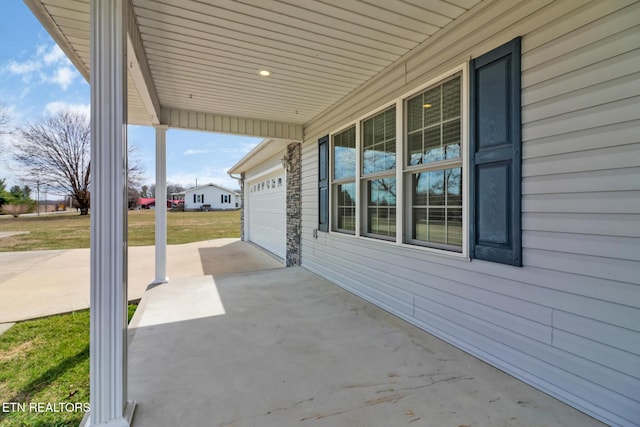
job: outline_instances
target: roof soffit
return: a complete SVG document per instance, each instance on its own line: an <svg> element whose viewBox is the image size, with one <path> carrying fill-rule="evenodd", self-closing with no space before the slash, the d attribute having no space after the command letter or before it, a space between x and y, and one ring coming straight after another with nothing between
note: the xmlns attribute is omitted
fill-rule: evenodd
<svg viewBox="0 0 640 427"><path fill-rule="evenodd" d="M129 92L130 123L151 125L165 111L175 110L239 119L261 120L272 124L303 125L327 110L380 73L395 64L406 54L462 15L481 0L434 0L427 3L418 0L328 0L320 2L313 0L178 0L174 1L130 0L135 19L129 33L130 79L135 85ZM89 75L89 0L24 0L85 77ZM257 72L263 69L271 71L270 77L262 77Z"/></svg>

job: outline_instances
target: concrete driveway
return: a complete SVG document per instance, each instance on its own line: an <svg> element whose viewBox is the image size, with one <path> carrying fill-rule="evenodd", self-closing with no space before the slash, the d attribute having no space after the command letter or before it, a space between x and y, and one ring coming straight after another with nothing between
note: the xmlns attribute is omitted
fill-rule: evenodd
<svg viewBox="0 0 640 427"><path fill-rule="evenodd" d="M12 322L89 308L90 254L89 249L62 250L0 253L0 323ZM241 272L283 267L282 263L256 246L234 239L219 239L209 241L178 245L169 245L167 251L167 273L170 280L210 274L218 274L232 271ZM128 297L130 301L140 299L149 284L154 278L154 246L129 247L129 264Z"/></svg>

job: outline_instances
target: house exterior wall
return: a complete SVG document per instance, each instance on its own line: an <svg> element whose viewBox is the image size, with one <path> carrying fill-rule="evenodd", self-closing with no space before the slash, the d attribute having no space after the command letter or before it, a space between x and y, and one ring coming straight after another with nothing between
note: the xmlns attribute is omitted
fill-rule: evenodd
<svg viewBox="0 0 640 427"><path fill-rule="evenodd" d="M185 198L184 209L188 211L191 210L200 210L203 204L209 204L213 210L236 210L236 196L234 192L228 191L213 185L207 185L185 191ZM223 202L220 196L227 196L229 201L230 202ZM194 202L194 194L196 198Z"/></svg>
<svg viewBox="0 0 640 427"><path fill-rule="evenodd" d="M501 0L480 5L370 83L357 90L306 127L302 151L302 266L573 406L612 425L640 425L640 160L640 44L639 39L640 3L636 1L579 2L571 1L516 2ZM515 38L522 35L522 215L523 267L515 267L429 251L422 248L331 232L318 232L318 139L389 103L438 76Z"/></svg>

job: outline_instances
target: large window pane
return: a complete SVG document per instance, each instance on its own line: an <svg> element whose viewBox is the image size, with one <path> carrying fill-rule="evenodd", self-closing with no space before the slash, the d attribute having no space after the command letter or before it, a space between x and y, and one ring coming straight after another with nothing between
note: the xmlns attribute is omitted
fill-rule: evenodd
<svg viewBox="0 0 640 427"><path fill-rule="evenodd" d="M334 164L334 180L350 178L356 177L355 176L356 152L355 126L333 136Z"/></svg>
<svg viewBox="0 0 640 427"><path fill-rule="evenodd" d="M461 84L462 78L461 72L438 85L433 86L410 98L405 102L407 127L406 132L406 177L406 185L412 185L408 190L406 203L407 241L411 243L460 252L462 248L463 233L462 188L462 120Z"/></svg>
<svg viewBox="0 0 640 427"><path fill-rule="evenodd" d="M461 142L460 121L461 102L460 97L460 77L458 76L437 87L428 90L408 100L406 105L408 127L407 131L408 151L407 165L425 164L446 159L459 158ZM422 144L421 150L418 144Z"/></svg>
<svg viewBox="0 0 640 427"><path fill-rule="evenodd" d="M411 236L412 240L458 247L462 246L462 168L452 168L411 174L412 190L411 205Z"/></svg>
<svg viewBox="0 0 640 427"><path fill-rule="evenodd" d="M362 169L364 175L381 172L395 168L396 161L395 138L395 107L379 114L363 122L363 164Z"/></svg>
<svg viewBox="0 0 640 427"><path fill-rule="evenodd" d="M355 191L355 183L338 184L334 188L336 192L337 210L336 226L338 230L355 231L355 202L356 198Z"/></svg>
<svg viewBox="0 0 640 427"><path fill-rule="evenodd" d="M367 233L392 237L396 235L396 178L384 178L367 181L367 192L368 196L367 213Z"/></svg>

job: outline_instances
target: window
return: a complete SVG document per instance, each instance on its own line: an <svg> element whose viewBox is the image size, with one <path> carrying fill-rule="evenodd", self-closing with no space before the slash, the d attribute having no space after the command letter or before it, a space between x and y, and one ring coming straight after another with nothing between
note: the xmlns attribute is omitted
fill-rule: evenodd
<svg viewBox="0 0 640 427"><path fill-rule="evenodd" d="M473 258L513 265L522 265L521 231L521 200L520 39L518 38L456 68L450 73L399 99L391 106L357 120L347 128L318 140L319 231L333 230L368 238L394 241L399 245L411 245L458 253Z"/></svg>
<svg viewBox="0 0 640 427"><path fill-rule="evenodd" d="M462 200L461 111L461 74L457 75L406 100L406 144L405 183L408 187L407 202L407 226L406 235L409 243L462 252Z"/></svg>
<svg viewBox="0 0 640 427"><path fill-rule="evenodd" d="M363 221L364 234L368 236L386 239L395 240L396 232L396 179L395 175L396 163L396 108L392 107L362 122L362 183L362 187L366 192L366 206Z"/></svg>
<svg viewBox="0 0 640 427"><path fill-rule="evenodd" d="M332 141L333 159L333 173L332 188L334 200L334 216L333 229L337 231L354 234L356 227L356 187L355 183L356 171L356 138L355 125L337 134L333 135Z"/></svg>

